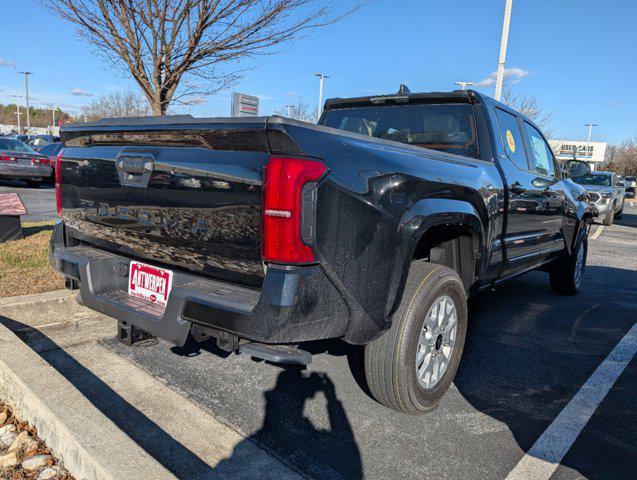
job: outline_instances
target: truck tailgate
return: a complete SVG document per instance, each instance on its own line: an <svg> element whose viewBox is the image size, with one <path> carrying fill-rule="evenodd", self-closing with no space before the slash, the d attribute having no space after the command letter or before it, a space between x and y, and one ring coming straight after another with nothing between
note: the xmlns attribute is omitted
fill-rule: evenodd
<svg viewBox="0 0 637 480"><path fill-rule="evenodd" d="M240 124L170 125L109 126L96 124L66 129L62 134L65 147L60 172L62 215L69 236L79 241L155 264L178 268L245 285L260 286L264 276L260 250L261 208L261 173L269 155L265 122L247 123Z"/></svg>

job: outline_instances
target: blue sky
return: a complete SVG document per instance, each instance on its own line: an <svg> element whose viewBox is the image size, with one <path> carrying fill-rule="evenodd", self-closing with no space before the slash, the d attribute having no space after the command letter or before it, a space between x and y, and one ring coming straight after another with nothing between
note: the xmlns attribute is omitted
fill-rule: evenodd
<svg viewBox="0 0 637 480"><path fill-rule="evenodd" d="M504 0L378 0L363 10L337 24L316 32L280 53L259 58L245 76L232 90L260 95L262 113L268 114L297 99L315 108L319 81L312 75L319 70L331 76L325 85L325 97L342 97L394 92L402 82L413 91L443 91L455 89L453 82L461 80L479 82L488 78L497 67ZM560 138L585 139L585 122L599 123L593 134L594 140L616 143L637 134L637 99L631 89L637 77L637 3L633 0L514 0L506 68L516 69L511 86L513 93L535 95L554 116L555 135ZM30 91L36 105L54 104L78 106L109 90L136 89L134 82L122 76L75 37L71 26L54 17L32 0L0 0L2 27L0 31L0 103L14 102L8 95L24 93L24 80L16 71L25 69L34 72L30 82ZM209 97L204 104L183 110L198 116L226 116L230 109L230 91ZM493 96L493 87L487 79L480 90Z"/></svg>

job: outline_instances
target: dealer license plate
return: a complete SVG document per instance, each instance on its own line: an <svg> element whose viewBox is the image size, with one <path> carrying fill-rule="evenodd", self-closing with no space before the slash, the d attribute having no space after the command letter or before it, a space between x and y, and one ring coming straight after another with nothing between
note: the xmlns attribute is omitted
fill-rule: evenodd
<svg viewBox="0 0 637 480"><path fill-rule="evenodd" d="M144 299L161 306L165 307L172 287L173 272L168 270L135 261L131 261L129 271L128 295Z"/></svg>

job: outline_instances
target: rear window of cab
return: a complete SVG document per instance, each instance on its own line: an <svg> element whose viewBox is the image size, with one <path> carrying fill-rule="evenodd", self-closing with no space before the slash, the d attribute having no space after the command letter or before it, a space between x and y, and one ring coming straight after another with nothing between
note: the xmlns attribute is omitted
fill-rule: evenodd
<svg viewBox="0 0 637 480"><path fill-rule="evenodd" d="M439 104L389 105L346 108L338 108L326 111L320 124L372 137L389 140L469 157L479 158L478 138L473 106L467 103L447 103Z"/></svg>

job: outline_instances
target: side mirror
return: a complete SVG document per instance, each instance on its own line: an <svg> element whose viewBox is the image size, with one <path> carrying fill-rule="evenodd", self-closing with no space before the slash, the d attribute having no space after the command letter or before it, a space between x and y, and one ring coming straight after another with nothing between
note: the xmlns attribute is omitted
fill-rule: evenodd
<svg viewBox="0 0 637 480"><path fill-rule="evenodd" d="M584 176L590 173L590 168L587 162L577 160L569 160L566 165L566 171L567 175L571 178L575 178Z"/></svg>
<svg viewBox="0 0 637 480"><path fill-rule="evenodd" d="M538 178L533 179L531 183L537 188L545 189L556 183L555 180L541 177L536 177Z"/></svg>

